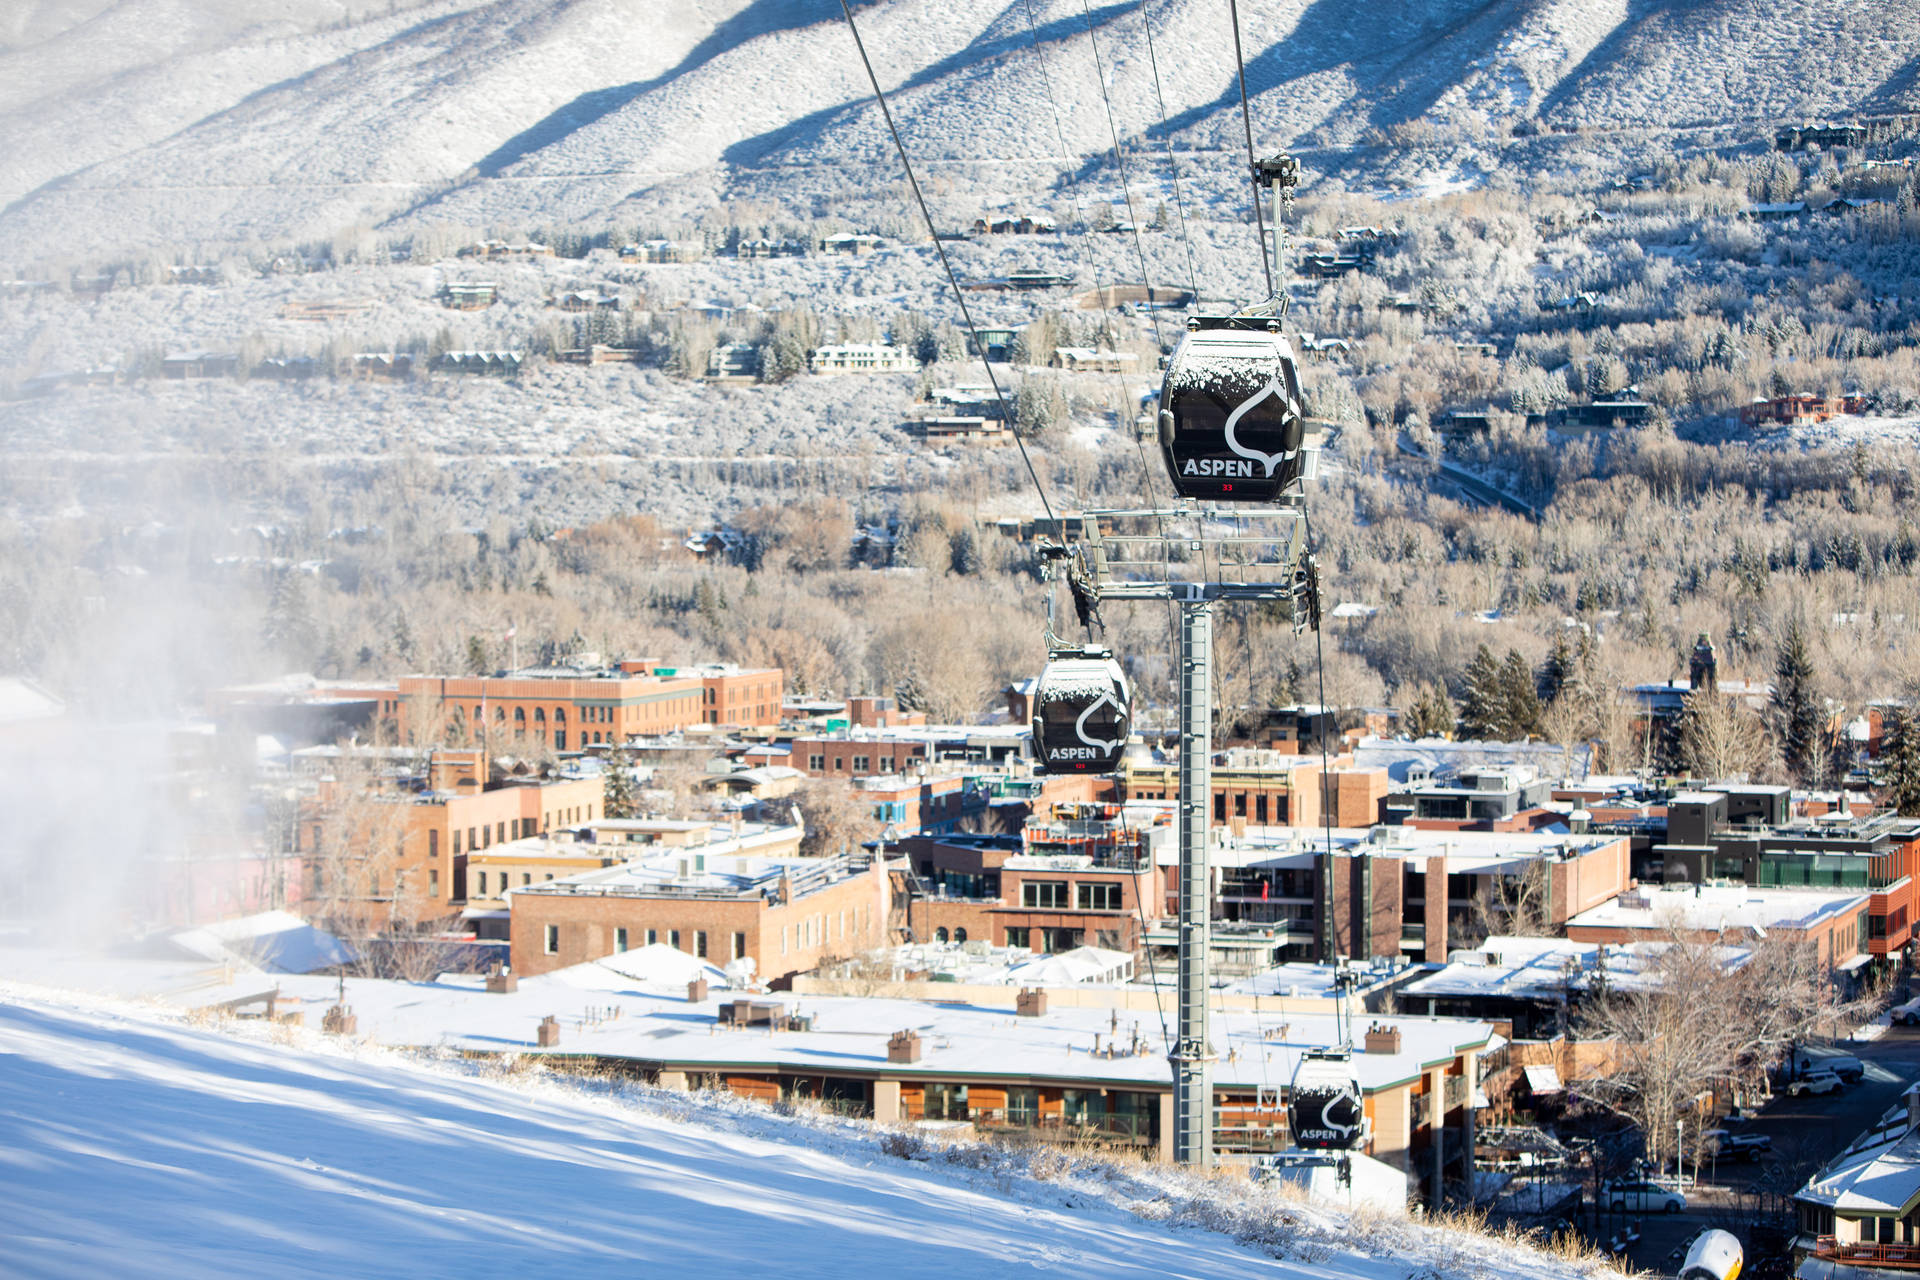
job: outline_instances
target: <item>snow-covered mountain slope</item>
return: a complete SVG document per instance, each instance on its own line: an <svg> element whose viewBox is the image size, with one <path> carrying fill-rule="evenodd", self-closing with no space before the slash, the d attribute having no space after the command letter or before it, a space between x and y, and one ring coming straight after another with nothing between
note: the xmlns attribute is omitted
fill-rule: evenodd
<svg viewBox="0 0 1920 1280"><path fill-rule="evenodd" d="M641 10L618 0L430 0L357 18L347 0L316 6L212 0L74 0L31 6L0 33L0 127L10 141L0 165L0 258L218 239L325 235L347 224L430 219L485 223L593 217L642 207L681 180L721 194L745 175L825 171L806 191L822 201L894 182L896 166L836 0L654 0ZM1417 119L1502 141L1518 121L1638 136L1651 129L1908 108L1920 103L1920 5L1883 0L1387 0L1367 6L1363 23L1344 0L1278 0L1243 7L1256 133L1263 147L1345 148ZM1100 86L1106 83L1123 134L1151 155L1165 136L1200 169L1224 167L1240 136L1231 31L1213 0L1151 0L1167 117L1161 120L1140 6L1039 0L956 6L947 0L884 0L861 9L862 30L911 148L930 165L1039 160L1042 175L1096 158L1110 145ZM1061 158L1047 88L1058 98L1069 158Z"/></svg>
<svg viewBox="0 0 1920 1280"><path fill-rule="evenodd" d="M1363 1227L1296 1205L1269 1221L1296 1224L1297 1235L1249 1246L1213 1231L1180 1229L1177 1198L1156 1194L1149 1174L1076 1178L1064 1160L1041 1182L996 1147L914 1161L885 1153L865 1126L827 1120L791 1121L723 1100L592 1092L538 1079L497 1080L349 1046L276 1044L257 1023L252 1038L224 1035L89 1002L62 1003L10 993L0 1008L0 1248L8 1275L713 1276L968 1278L1027 1273L1093 1277L1311 1277L1395 1280L1412 1272L1492 1279L1580 1274L1571 1267L1442 1230L1376 1220Z"/></svg>

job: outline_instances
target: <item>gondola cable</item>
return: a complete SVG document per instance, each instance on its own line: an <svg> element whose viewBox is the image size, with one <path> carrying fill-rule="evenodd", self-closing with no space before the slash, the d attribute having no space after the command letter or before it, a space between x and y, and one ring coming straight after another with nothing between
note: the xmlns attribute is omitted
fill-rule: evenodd
<svg viewBox="0 0 1920 1280"><path fill-rule="evenodd" d="M1139 0L1138 7L1146 40L1164 144L1182 239L1188 266L1189 287L1197 306L1200 295L1198 286L1196 262L1189 230L1183 195L1168 124L1168 116L1158 64L1154 38L1146 0Z"/></svg>
<svg viewBox="0 0 1920 1280"><path fill-rule="evenodd" d="M1149 942L1141 880L1140 858L1137 850L1131 875L1134 884L1135 910L1141 947L1146 953L1149 978L1155 997L1155 1010L1164 1045L1170 1048L1173 1043L1153 949ZM1044 90L1048 99L1057 145L1063 161L1069 153L1060 109L1045 56L1038 56L1038 62ZM1144 497L1150 507L1156 506L1151 468L1147 464L1144 447L1136 430L1134 437L1137 456L1141 467ZM1084 225L1086 219L1080 181L1069 170L1069 190L1073 200L1076 219ZM1090 240L1086 244L1086 257L1097 296L1103 291L1098 257ZM1032 0L1023 0L1030 36L1039 55L1039 35ZM1049 587L1047 647L1051 658L1059 644L1052 628L1052 595ZM1114 374L1123 412L1130 399L1124 376L1116 367ZM1177 616L1172 601L1167 601L1169 639L1177 633ZM1084 562L1076 555L1067 567L1069 589L1074 590L1076 581L1071 575L1077 566L1084 573ZM1164 521L1160 518L1162 549L1170 545L1166 539ZM1096 75L1101 75L1097 47L1094 43ZM1157 318L1154 325L1156 346L1161 345ZM1051 559L1063 559L1067 556L1063 549ZM1151 843L1146 843L1147 856L1151 858ZM1147 280L1143 258L1143 280Z"/></svg>
<svg viewBox="0 0 1920 1280"><path fill-rule="evenodd" d="M1237 0L1229 0L1230 13L1240 100L1252 188L1252 204L1258 251L1269 298L1277 298L1277 292L1272 268L1268 258L1266 235L1260 201L1260 187L1251 130L1249 101Z"/></svg>
<svg viewBox="0 0 1920 1280"><path fill-rule="evenodd" d="M1002 412L1010 413L1013 409L994 372L979 331L973 324L969 308L916 176L911 162L857 25L848 0L840 0L841 7L913 193L962 315L969 339L980 352L981 360ZM1022 460L1050 521L1058 521L1024 442L1016 429L1012 434Z"/></svg>

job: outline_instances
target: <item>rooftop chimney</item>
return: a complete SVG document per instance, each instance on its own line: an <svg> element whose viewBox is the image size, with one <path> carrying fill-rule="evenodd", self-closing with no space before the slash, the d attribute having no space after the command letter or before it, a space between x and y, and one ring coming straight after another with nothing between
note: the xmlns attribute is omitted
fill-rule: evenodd
<svg viewBox="0 0 1920 1280"><path fill-rule="evenodd" d="M893 1064L908 1064L920 1061L922 1054L920 1037L913 1030L902 1030L893 1034L888 1041L888 1063Z"/></svg>
<svg viewBox="0 0 1920 1280"><path fill-rule="evenodd" d="M486 992L493 994L511 993L517 991L518 976L511 972L506 963L496 963L486 979Z"/></svg>
<svg viewBox="0 0 1920 1280"><path fill-rule="evenodd" d="M702 1003L709 997L709 986L707 980L702 976L689 981L687 998L690 1003Z"/></svg>
<svg viewBox="0 0 1920 1280"><path fill-rule="evenodd" d="M1016 997L1016 1015L1023 1017L1036 1017L1045 1015L1047 1008L1047 998L1045 990L1040 988L1021 988Z"/></svg>
<svg viewBox="0 0 1920 1280"><path fill-rule="evenodd" d="M560 1036L560 1027L556 1017L548 1014L539 1024L537 1032L537 1045L541 1048L554 1048L559 1044Z"/></svg>
<svg viewBox="0 0 1920 1280"><path fill-rule="evenodd" d="M1398 1054L1401 1050L1402 1038L1401 1032L1398 1028L1385 1026L1377 1023L1369 1027L1364 1036L1364 1053Z"/></svg>

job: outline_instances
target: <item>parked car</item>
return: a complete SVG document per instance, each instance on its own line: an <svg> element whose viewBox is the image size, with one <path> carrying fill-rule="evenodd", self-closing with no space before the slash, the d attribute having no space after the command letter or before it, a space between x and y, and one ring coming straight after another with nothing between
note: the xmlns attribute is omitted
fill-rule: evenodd
<svg viewBox="0 0 1920 1280"><path fill-rule="evenodd" d="M1789 1084L1788 1092L1796 1096L1807 1093L1825 1094L1839 1091L1843 1086L1843 1081L1839 1075L1830 1069L1820 1068L1808 1072Z"/></svg>
<svg viewBox="0 0 1920 1280"><path fill-rule="evenodd" d="M1764 1134L1743 1133L1733 1134L1724 1129L1713 1129L1705 1135L1706 1150L1722 1157L1756 1160L1760 1155L1771 1151L1771 1137Z"/></svg>
<svg viewBox="0 0 1920 1280"><path fill-rule="evenodd" d="M1911 1026L1920 1025L1920 997L1917 997L1891 1009L1888 1017L1893 1024Z"/></svg>
<svg viewBox="0 0 1920 1280"><path fill-rule="evenodd" d="M1614 1211L1625 1211L1679 1213L1686 1208L1686 1199L1681 1193L1646 1181L1621 1181L1604 1184L1602 1191L1603 1201Z"/></svg>
<svg viewBox="0 0 1920 1280"><path fill-rule="evenodd" d="M1823 1053L1800 1051L1794 1056L1795 1071L1802 1074L1823 1069L1830 1070L1847 1083L1858 1082L1864 1075L1865 1067L1861 1060L1852 1055L1841 1053Z"/></svg>

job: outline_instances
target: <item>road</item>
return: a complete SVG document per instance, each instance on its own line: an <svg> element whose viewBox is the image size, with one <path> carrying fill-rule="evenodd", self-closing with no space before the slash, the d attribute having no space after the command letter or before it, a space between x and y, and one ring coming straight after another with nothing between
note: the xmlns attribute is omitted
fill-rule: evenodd
<svg viewBox="0 0 1920 1280"><path fill-rule="evenodd" d="M1789 1196L1817 1169L1896 1103L1907 1085L1920 1077L1920 1028L1892 1027L1876 1040L1837 1047L1860 1058L1868 1069L1863 1081L1830 1095L1777 1096L1750 1121L1728 1126L1738 1132L1764 1134L1772 1139L1773 1149L1764 1159L1711 1161L1703 1167L1683 1213L1647 1215L1636 1220L1642 1238L1628 1249L1626 1257L1636 1267L1661 1275L1673 1275L1669 1255L1709 1225L1738 1229L1741 1218L1755 1210L1761 1196ZM1583 1224L1585 1231L1605 1240L1635 1218L1602 1214L1597 1223Z"/></svg>

